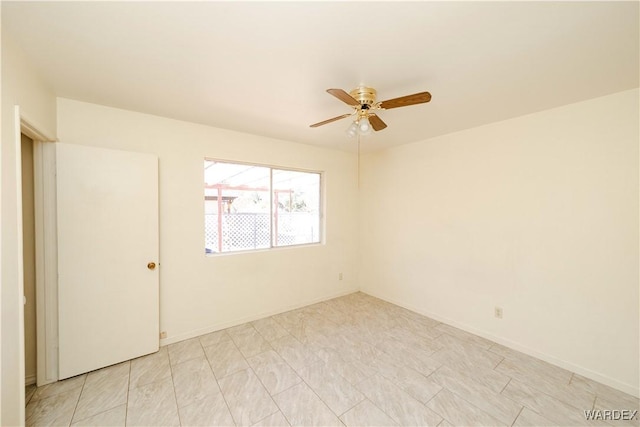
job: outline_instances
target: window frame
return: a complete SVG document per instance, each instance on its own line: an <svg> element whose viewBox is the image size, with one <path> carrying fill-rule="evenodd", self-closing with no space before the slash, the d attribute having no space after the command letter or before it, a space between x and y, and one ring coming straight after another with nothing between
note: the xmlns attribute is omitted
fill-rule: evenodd
<svg viewBox="0 0 640 427"><path fill-rule="evenodd" d="M269 171L269 195L270 199L269 208L269 223L270 245L266 248L260 248L244 249L206 253L205 251L205 257L211 257L268 251L311 246L323 245L325 241L325 237L324 233L325 225L324 217L325 205L324 201L325 193L325 172L323 171L292 167L232 160L204 156L204 161L223 163L235 165L267 168ZM274 169L278 170L313 174L317 174L319 179L318 186L318 242L313 242L276 246L277 240L277 236L274 236L274 202L273 173ZM206 247L206 229L205 231L205 249ZM203 212L205 200L203 196ZM206 178L202 183L206 184ZM203 179L205 173L203 168Z"/></svg>

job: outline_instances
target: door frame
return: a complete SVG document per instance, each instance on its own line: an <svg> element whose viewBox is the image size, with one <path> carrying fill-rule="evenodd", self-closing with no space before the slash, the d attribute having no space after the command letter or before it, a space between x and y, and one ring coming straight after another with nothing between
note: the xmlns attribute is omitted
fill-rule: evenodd
<svg viewBox="0 0 640 427"><path fill-rule="evenodd" d="M24 295L24 261L22 249L23 239L22 206L22 176L21 133L33 140L34 156L34 199L35 233L36 291L36 346L37 350L36 377L36 385L41 386L58 380L57 349L58 342L57 303L57 251L55 159L55 139L43 132L22 114L19 106L15 106L16 140L16 147L18 227L17 227L19 251L18 262L18 280L20 288L20 295ZM20 346L21 382L25 382L24 351L24 304L21 300L19 332L22 342ZM20 389L24 393L24 383ZM24 407L24 395L22 400Z"/></svg>

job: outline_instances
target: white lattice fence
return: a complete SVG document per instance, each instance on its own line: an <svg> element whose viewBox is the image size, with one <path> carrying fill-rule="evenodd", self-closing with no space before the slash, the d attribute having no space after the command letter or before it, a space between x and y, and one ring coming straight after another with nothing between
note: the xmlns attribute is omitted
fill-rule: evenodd
<svg viewBox="0 0 640 427"><path fill-rule="evenodd" d="M214 252L219 252L218 247L218 214L205 214L205 250L207 253Z"/></svg>
<svg viewBox="0 0 640 427"><path fill-rule="evenodd" d="M270 247L270 233L269 214L251 213L233 213L231 214L223 214L222 228L223 230L223 252L229 251L264 248Z"/></svg>
<svg viewBox="0 0 640 427"><path fill-rule="evenodd" d="M230 213L222 215L222 252L243 250L268 248L271 244L270 233L270 215L265 213ZM318 241L319 232L318 227L318 215L304 212L295 212L293 213L279 213L278 218L278 230L277 245L281 246L313 242ZM205 214L205 247L207 252L220 252L218 245L218 214Z"/></svg>
<svg viewBox="0 0 640 427"><path fill-rule="evenodd" d="M308 243L318 241L319 232L318 227L318 218L317 214L302 212L286 212L278 214L278 232L277 245L282 246Z"/></svg>

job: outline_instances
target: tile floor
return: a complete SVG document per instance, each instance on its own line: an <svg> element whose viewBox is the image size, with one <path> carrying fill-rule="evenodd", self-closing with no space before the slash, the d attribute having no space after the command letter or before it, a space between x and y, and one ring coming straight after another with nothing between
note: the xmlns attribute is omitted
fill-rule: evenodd
<svg viewBox="0 0 640 427"><path fill-rule="evenodd" d="M174 426L237 425L287 426L291 425L402 426L468 426L472 425L541 426L638 425L638 421L586 421L584 410L597 409L638 410L638 399L552 365L471 334L361 293L346 296L163 347L159 352L39 388L31 387L27 390L26 425Z"/></svg>

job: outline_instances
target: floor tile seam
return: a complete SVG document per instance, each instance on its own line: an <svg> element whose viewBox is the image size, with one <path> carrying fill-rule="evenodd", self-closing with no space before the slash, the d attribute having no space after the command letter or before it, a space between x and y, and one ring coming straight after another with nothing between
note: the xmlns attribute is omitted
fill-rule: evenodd
<svg viewBox="0 0 640 427"><path fill-rule="evenodd" d="M283 393L301 383L298 383L280 392L275 395L270 395L279 412L280 412L290 425L293 425L291 421L287 416L278 403L275 398L276 395ZM274 415L272 414L271 414L259 421L265 420L268 417Z"/></svg>
<svg viewBox="0 0 640 427"><path fill-rule="evenodd" d="M346 413L350 412L352 410L357 406L367 401L377 408L377 406L372 403L365 395L364 398L364 399L357 403L342 414L343 415L338 416L338 419L345 425L346 425L345 421L342 419Z"/></svg>
<svg viewBox="0 0 640 427"><path fill-rule="evenodd" d="M216 344L212 344L207 346L202 345L202 342L201 345L202 346L205 358L209 361L209 357L208 353L206 349L216 347L216 346L221 343ZM215 349L210 353L216 353L220 351L220 349ZM229 343L230 342L235 345L232 340L229 340Z"/></svg>
<svg viewBox="0 0 640 427"><path fill-rule="evenodd" d="M239 348L232 339L230 341L233 346L238 353L243 359L246 365L249 366L245 356ZM212 371L214 374L214 378L218 379L214 372L213 372L213 368L211 365L211 361L210 361L206 351L203 346L203 351L206 359ZM228 373L225 375L220 377L220 379L227 377L236 373L239 372L245 369L240 369L240 370L233 372ZM215 345L215 344L211 346L207 346L207 348L212 347ZM215 354L218 351L214 351Z"/></svg>
<svg viewBox="0 0 640 427"><path fill-rule="evenodd" d="M334 416L339 417L329 406L317 393L313 387L307 382L301 374L297 371L278 353L283 360L285 364L287 364L293 371L301 380L318 398L327 408ZM275 402L275 396L281 394L286 391L296 386L301 383L298 383L280 392L275 395L271 396L273 401ZM304 369L308 368L308 366L304 364ZM287 418L287 419L291 425L291 421ZM360 390L358 390L362 394L366 397ZM313 355L318 357L314 352ZM279 405L275 404L279 407Z"/></svg>
<svg viewBox="0 0 640 427"><path fill-rule="evenodd" d="M329 366L325 360L324 360L319 356L317 351L312 353L320 360L321 364L322 363L329 369L341 378L348 382L351 385L355 388L355 384L353 383L349 380L343 375L339 372ZM346 365L352 364L354 362L352 361L347 361L338 354L338 356L342 362ZM364 362L360 362L362 363L369 367L371 367L370 366L364 363ZM324 350L327 347L323 347ZM365 380L360 381L361 382Z"/></svg>
<svg viewBox="0 0 640 427"><path fill-rule="evenodd" d="M505 359L505 357L503 356L497 355L501 357L501 359L494 365L496 366L493 366L492 370L495 370L499 364L500 365Z"/></svg>
<svg viewBox="0 0 640 427"><path fill-rule="evenodd" d="M242 339L253 338L251 337L243 336L240 338L236 337L235 338L233 334L229 333L228 334L231 339L238 348L240 347L237 341L241 341L241 339ZM262 338L264 339L253 325L252 326L250 322L248 323L246 323L252 330ZM243 323L242 325L238 325L240 326L244 325Z"/></svg>
<svg viewBox="0 0 640 427"><path fill-rule="evenodd" d="M216 377L214 372L214 378L218 384L219 390L220 388L220 393L225 403L227 409L231 418L234 422L234 424L238 425L234 417L226 397Z"/></svg>
<svg viewBox="0 0 640 427"><path fill-rule="evenodd" d="M518 375L524 378L528 381L532 376L539 380L547 384L552 387L570 387L569 384L565 384L565 383L554 376L550 376L546 373L542 374L537 374L535 373L532 375L529 373L516 369ZM517 368L521 368L521 366L525 366L528 368L536 370L537 368L533 366L528 362L518 361L514 361L510 359L505 358L500 364L505 361L508 362L513 363ZM579 389L575 391L579 391L592 394L597 394L585 389ZM570 370L566 372L572 373ZM499 367L496 365L496 369Z"/></svg>
<svg viewBox="0 0 640 427"><path fill-rule="evenodd" d="M199 341L201 346L204 353L205 359L215 381L218 387L218 389L225 403L228 412L235 424L237 425L236 422L225 395L220 384L219 380L216 375L214 371L204 346L200 340ZM226 334L229 336L231 342L233 343L233 341L227 332ZM176 397L176 407L177 405L177 395ZM228 374L228 376L232 374ZM225 377L221 377L221 379ZM174 391L175 393L175 386ZM179 415L179 408L178 413ZM189 405L184 405L187 406Z"/></svg>
<svg viewBox="0 0 640 427"><path fill-rule="evenodd" d="M254 423L251 424L251 426L254 426L259 423L276 414L278 412L274 412L274 413L268 415L259 420ZM274 402L278 408L278 410L289 424L290 426L291 424L279 407L277 404L277 403Z"/></svg>
<svg viewBox="0 0 640 427"><path fill-rule="evenodd" d="M504 356L495 353L490 351L491 346L486 348L470 340L463 338L458 337L449 333L443 330L440 335L436 338L433 339L436 340L444 335L446 335L455 341L459 341L462 346L466 345L470 345L474 350L483 351L488 351L491 353L504 358ZM443 345L443 349L450 349L455 351L455 348L448 348ZM461 350L467 354L467 349L463 348Z"/></svg>
<svg viewBox="0 0 640 427"><path fill-rule="evenodd" d="M466 342L471 343L479 347L481 347L487 350L493 346L495 342L485 338L479 336L479 335L468 332L443 322L440 322L439 325L433 327L437 328L438 326L445 325L445 326L462 332L461 336L456 336L446 331L441 331L444 333L448 334L448 335L457 339L462 340ZM479 338L489 343L489 346L485 348L484 346L474 341L468 337L470 335Z"/></svg>
<svg viewBox="0 0 640 427"><path fill-rule="evenodd" d="M369 400L365 395L360 392L363 396L365 398L361 400L356 403L351 407L344 411L342 414L338 415L334 412L334 413L340 421L344 424L343 420L340 418L342 417L348 412L355 408L357 406L364 402L365 400ZM377 407L375 404L374 406L377 408Z"/></svg>
<svg viewBox="0 0 640 427"><path fill-rule="evenodd" d="M202 356L196 356L190 357L186 359L173 363L171 360L170 355L169 357L169 363L171 367L173 367L196 359L200 357ZM204 355L206 358L206 353L204 353ZM202 344L200 344L201 346L202 348ZM203 351L204 352L204 348Z"/></svg>
<svg viewBox="0 0 640 427"><path fill-rule="evenodd" d="M509 380L498 394L502 397L507 399L512 402L513 402L518 405L522 406L520 413L521 413L524 408L532 409L527 407L524 403L525 402L520 402L504 394L503 393L509 385L513 380L513 378L509 377ZM517 419L517 416L514 422L514 424Z"/></svg>
<svg viewBox="0 0 640 427"><path fill-rule="evenodd" d="M275 316L270 316L273 320L277 324L289 333L288 329L286 328L284 324L276 319ZM284 313L280 313L280 314L284 314ZM287 313L289 312L284 312Z"/></svg>
<svg viewBox="0 0 640 427"><path fill-rule="evenodd" d="M67 393L74 391L83 387L84 383L81 385L79 385L69 390L68 390L50 395L43 398L39 398L34 400L32 395L32 397L29 403L36 404L36 402L37 402L53 398L60 395L60 394Z"/></svg>
<svg viewBox="0 0 640 427"><path fill-rule="evenodd" d="M446 420L445 416L441 414L437 411L433 409L428 406L428 403L435 399L439 394L445 390L449 391L445 387L441 387L441 390L440 390L426 402L423 405L434 413L442 418L442 419L438 424L442 423L442 420ZM449 422L452 424L454 423Z"/></svg>
<svg viewBox="0 0 640 427"><path fill-rule="evenodd" d="M594 399L592 405L590 409L592 410L595 408L595 404L600 394L596 392L593 392L594 396L595 394ZM569 380L568 386L572 386L570 385L572 384L576 374L573 372L571 372L571 376ZM580 388L585 391L588 391L583 388L579 386L575 386Z"/></svg>
<svg viewBox="0 0 640 427"><path fill-rule="evenodd" d="M280 407L275 398L276 395L284 392L294 387L300 383L297 383L280 392L276 394L272 395L262 381L262 380L257 374L251 365L247 361L247 364L263 387L280 413L282 414L290 425L293 423L287 417ZM265 419L275 414L275 412L266 416L260 420L252 424L256 424Z"/></svg>
<svg viewBox="0 0 640 427"><path fill-rule="evenodd" d="M129 400L130 394L131 379L132 363L130 363L129 366L129 377L127 387L127 397L125 403L125 427L128 415ZM167 358L169 357L167 353Z"/></svg>
<svg viewBox="0 0 640 427"><path fill-rule="evenodd" d="M37 387L31 399L32 401L35 397L34 401L41 400L41 399L36 397L36 395L37 395L39 390L38 389L42 390L44 389L53 388L54 385L56 385L65 380L57 380L57 381ZM46 398L48 398L57 395L55 394L60 394L60 391L45 397ZM74 389L77 388L81 387L84 382L82 384L75 387ZM84 375L86 378L86 374L81 374Z"/></svg>
<svg viewBox="0 0 640 427"><path fill-rule="evenodd" d="M598 394L595 394L590 410L594 410L595 409L595 405L598 398Z"/></svg>
<svg viewBox="0 0 640 427"><path fill-rule="evenodd" d="M635 401L632 405L639 405L639 412L640 410L640 398L634 396L628 393L623 392L619 390L613 389L615 392L620 393L624 395L623 398L625 399L630 398ZM591 408L593 409L595 408L595 404L598 399L602 400L606 400L607 398L607 394L608 394L612 393L610 392L606 393L594 393L595 395L594 406ZM614 396L612 396L612 399L618 399Z"/></svg>
<svg viewBox="0 0 640 427"><path fill-rule="evenodd" d="M505 385L502 388L499 393L499 394L503 395L504 390L505 390L512 381L513 379L512 377L508 377L509 379ZM506 395L505 397L507 397Z"/></svg>
<svg viewBox="0 0 640 427"><path fill-rule="evenodd" d="M370 400L363 392L364 399L361 401L357 403L351 408L343 413L342 415L338 417L342 423L346 425L344 421L341 419L345 414L353 409L357 406L367 401L385 415L391 420L395 422L397 426L401 426L401 423L393 417L386 412L381 408Z"/></svg>
<svg viewBox="0 0 640 427"><path fill-rule="evenodd" d="M220 345L222 342L226 342L222 340L218 340L217 342L206 345L201 341L199 339L200 344L205 352L206 355L206 348L215 346ZM229 340L230 341L231 341L230 337Z"/></svg>
<svg viewBox="0 0 640 427"><path fill-rule="evenodd" d="M280 408L275 401L275 400L264 384L263 385L262 381L248 361L246 356L242 353L233 340L231 336L231 341L234 345L242 357L244 361L247 366L247 368L243 370L251 370L262 386L269 396L271 400L281 412L282 412ZM229 411L237 426L238 425L239 425L237 421L235 419L225 396L224 392L218 381L218 384L218 385L226 404ZM240 370L233 373L230 373L223 377L220 379L228 377L242 371ZM269 350L266 350L254 356L254 357L265 352ZM263 418L263 419L274 414L275 412L270 414ZM284 362L284 358L278 353L280 357ZM215 377L217 382L218 380L214 372L214 379ZM272 348L271 349L277 353L276 349ZM260 421L261 420L251 423L254 424ZM210 366L211 370L213 371L212 367ZM210 363L207 357L207 361Z"/></svg>
<svg viewBox="0 0 640 427"><path fill-rule="evenodd" d="M544 395L546 397L551 399L564 405L569 406L576 411L583 411L585 410L578 407L568 403L549 394L536 388L525 383L517 379L512 379L513 381L517 381L524 384L524 385L533 389L539 393ZM527 407L524 403L519 403L522 405L535 412L544 418L548 418L536 411L531 408ZM512 400L514 400L505 395L501 391L501 395ZM509 384L512 382L510 380ZM506 385L505 388L506 390Z"/></svg>
<svg viewBox="0 0 640 427"><path fill-rule="evenodd" d="M508 359L504 357L503 357L501 361L497 364L496 365L492 370L498 373L506 376L510 378L510 379L514 378L510 375L508 375L505 373L498 371L498 367L504 362Z"/></svg>
<svg viewBox="0 0 640 427"><path fill-rule="evenodd" d="M35 385L35 389L34 390L32 394L31 392L31 395L28 400L25 400L25 408L30 403L34 396L36 391L37 391L37 385L33 384Z"/></svg>
<svg viewBox="0 0 640 427"><path fill-rule="evenodd" d="M365 399L370 400L373 405L386 415L392 420L399 426L402 426L402 422L398 419L390 414L382 408L373 402L362 389L356 387L365 397ZM418 403L422 405L427 409L426 404L424 404L416 399L412 397L411 398L418 401ZM405 391L403 390L394 383L395 386L399 388L403 393ZM383 376L378 372L373 376L378 375ZM436 394L437 395L440 391ZM440 417L443 418L445 417Z"/></svg>
<svg viewBox="0 0 640 427"><path fill-rule="evenodd" d="M313 386L312 386L308 383L301 377L302 381L308 386L333 414L338 418L342 415L348 411L348 410L343 412L342 414L337 414L328 404L324 399L322 399ZM354 387L353 388L359 393L366 399L366 395L363 393L358 389ZM361 400L357 403L359 403L363 400ZM355 407L357 404L353 406ZM348 408L351 409L353 408Z"/></svg>
<svg viewBox="0 0 640 427"><path fill-rule="evenodd" d="M494 368L498 366L499 364L508 359L510 360L514 360L508 357L503 354L497 352L491 349L500 344L494 343L494 344L486 350L493 354L501 357L503 358L500 361Z"/></svg>
<svg viewBox="0 0 640 427"><path fill-rule="evenodd" d="M248 321L250 322L246 322L242 323L222 329L222 330L227 332L230 336L234 336L232 335L237 332L234 331L241 331L245 329L253 328L252 321ZM231 331L233 330L234 332Z"/></svg>
<svg viewBox="0 0 640 427"><path fill-rule="evenodd" d="M487 415L500 423L499 425L503 425L502 423L507 424L503 420L491 414L485 410L480 408L474 404L470 402L462 396L446 387L442 387L442 389L431 399L429 401L433 400L434 398L444 390L445 390L454 395L458 398L464 401L469 405L476 409L478 411ZM444 415L431 408L427 408L436 413L444 419L446 419ZM512 422L508 425L512 425L517 419L517 415ZM522 411L522 407L524 407L521 403L520 405L521 407L520 412Z"/></svg>
<svg viewBox="0 0 640 427"><path fill-rule="evenodd" d="M496 367L503 362L509 362L516 365L523 365L531 367L531 364L535 364L541 362L548 365L552 369L559 369L565 371L570 374L568 382L564 383L565 382L559 380L554 376L549 377L546 374L542 380L551 383L558 383L556 384L549 384L551 385L570 386L571 383L575 374L575 372L560 367L533 356L524 355L533 360L524 360L517 357L514 358L498 354L504 358ZM588 390L582 388L582 391L589 392ZM537 367L533 366L532 369L537 369Z"/></svg>
<svg viewBox="0 0 640 427"><path fill-rule="evenodd" d="M182 427L182 423L178 406L177 400L177 396L174 378L173 370L173 366L170 362L170 375L173 394L175 405L176 412L178 417L178 422ZM169 360L171 361L170 354L169 356ZM201 342L198 340L199 344Z"/></svg>
<svg viewBox="0 0 640 427"><path fill-rule="evenodd" d="M511 352L518 352L510 348L497 343L495 343L487 350L495 354L501 356L506 360L516 363L518 362L523 363L527 362L523 359L530 358L536 360L542 361L542 360L524 353L522 353L523 356L515 354L511 355L507 354L507 355L497 352L493 350L494 346L501 346L507 348L507 353ZM556 365L551 365L554 366Z"/></svg>
<svg viewBox="0 0 640 427"><path fill-rule="evenodd" d="M498 421L507 423L497 416L492 414L486 410L479 407L475 404L471 402L466 398L458 393L448 388L443 386L443 389L445 389L459 398L463 400L478 410L488 415ZM524 404L515 401L506 396L500 394L500 397L507 399L517 405L521 407L519 412L521 412ZM517 418L517 416L511 422L512 425Z"/></svg>
<svg viewBox="0 0 640 427"><path fill-rule="evenodd" d="M265 349L260 349L260 351L258 353L252 354L249 356L247 356L240 348L239 350L242 355L245 359L245 360L252 357L257 356L266 352L273 349L273 348L269 342L265 340L264 340L268 345L269 347Z"/></svg>
<svg viewBox="0 0 640 427"><path fill-rule="evenodd" d="M268 389L264 383L263 384L262 380L253 367L253 366L249 365L253 370L256 375L267 391L272 398L281 393L297 385L301 382L303 382L303 379L300 374L296 371L289 365L287 363L283 358L283 362L277 362L275 363L279 365L283 365L287 368L290 369L293 373L300 381L299 381L292 385L288 387L287 388L272 394Z"/></svg>
<svg viewBox="0 0 640 427"><path fill-rule="evenodd" d="M577 406L577 402L573 402L569 403L565 399L561 399L546 392L542 390L535 385L529 384L528 379L524 380L521 378L512 377L508 375L511 379L526 385L527 387L531 388L540 393L541 393L550 398L557 401L572 407L577 410L584 410L584 408L580 408ZM593 402L592 400L591 407L593 408L595 404L596 398L597 400L597 395L588 391L584 390L585 393L589 393L594 395ZM501 372L497 371L496 372L506 375ZM549 385L553 387L553 384L547 384Z"/></svg>
<svg viewBox="0 0 640 427"><path fill-rule="evenodd" d="M169 378L164 377L166 378L158 378L152 381L145 382L141 383L137 383L135 386L131 388L131 377L129 380L129 387L128 391L134 390L143 387L159 382L165 381ZM171 375L172 365L168 364L168 367Z"/></svg>
<svg viewBox="0 0 640 427"><path fill-rule="evenodd" d="M634 408L636 404L637 406L638 404L638 409L640 413L640 399L635 397L635 396L622 392L620 393L624 393L627 396L631 397L631 398L636 400L637 401L631 404ZM598 401L607 400L607 397L599 394L596 394L596 398L594 401L594 407L591 409L595 409L595 405Z"/></svg>
<svg viewBox="0 0 640 427"><path fill-rule="evenodd" d="M270 344L271 344L271 342L276 340L280 338L279 337L273 338L275 339L269 340L266 336L265 337L266 333L263 333L257 328L252 324L252 325L256 330L261 337ZM277 325L279 326L287 332L287 334L290 333L276 322ZM271 317L267 317L263 319L265 319L267 319ZM262 319L258 319L258 320L262 320ZM272 321L275 322L275 320Z"/></svg>
<svg viewBox="0 0 640 427"><path fill-rule="evenodd" d="M87 386L85 382L85 384L82 393L94 393L94 391L100 395L104 394L104 388L105 390L104 384L100 387L91 386ZM110 383L112 380L115 384L119 384L115 381L119 381L127 377L127 393L128 391L128 385L130 380L129 375L129 374L125 375L122 375L117 377L109 378ZM114 384L110 384L111 387ZM83 395L81 395L82 399Z"/></svg>
<svg viewBox="0 0 640 427"><path fill-rule="evenodd" d="M490 394L497 395L501 395L503 390L507 387L510 382L511 382L512 378L507 375L502 374L509 379L506 384L502 387L500 391L496 392L490 387L478 380L470 374L468 379L461 379L457 377L459 373L456 369L445 364L444 364L439 367L432 373L435 373L441 369L439 368L445 367L453 371L457 375L454 379L456 382L460 382L466 385L470 383L483 389Z"/></svg>
<svg viewBox="0 0 640 427"><path fill-rule="evenodd" d="M526 409L527 409L532 412L544 419L550 422L551 423L555 423L546 416L538 411L523 403L523 410ZM581 427L583 426L578 426Z"/></svg>
<svg viewBox="0 0 640 427"><path fill-rule="evenodd" d="M512 427L518 419L522 413L524 411L525 407L523 404L519 412L512 423L511 424Z"/></svg>
<svg viewBox="0 0 640 427"><path fill-rule="evenodd" d="M254 368L249 362L245 356L243 355L245 362L250 370L252 371L255 376L259 381L265 390L273 400L273 397L260 377L256 372ZM276 362L276 364L281 363L287 364L286 363L286 361L279 355L283 362ZM267 351L262 351L264 352L257 354L259 355L252 356L253 357L259 356L261 354L265 353ZM288 364L286 365L290 368ZM295 369L294 372L295 374Z"/></svg>
<svg viewBox="0 0 640 427"><path fill-rule="evenodd" d="M82 383L82 387L80 392L78 395L71 418L69 424L70 426L72 422L73 424L73 419L74 419L77 408L83 392L84 390L84 386L85 386L88 375L89 374L85 374L84 379Z"/></svg>
<svg viewBox="0 0 640 427"><path fill-rule="evenodd" d="M423 403L425 406L426 407L428 403L436 397L441 391L445 389L446 388L442 386L438 383L432 378L431 381L435 382L441 389L436 393L429 399L425 402ZM439 368L435 370L434 370L430 375L425 378L429 379Z"/></svg>
<svg viewBox="0 0 640 427"><path fill-rule="evenodd" d="M129 390L128 385L129 385L130 377L131 364L129 364L129 374L127 374L127 383L125 399L124 403L120 403L95 413L92 413L81 419L76 420L72 419L72 423L81 421L103 413L111 410L123 404L127 405L128 401ZM85 390L84 391L84 387L77 403L78 406L80 401ZM77 411L77 410L77 405L74 413L74 419ZM122 377L126 376L123 373ZM86 387L86 380L85 385Z"/></svg>
<svg viewBox="0 0 640 427"><path fill-rule="evenodd" d="M125 405L125 425L126 423L126 408L128 404L128 399L125 403L121 403L112 407L92 414L81 419L76 420L72 420L72 421L71 425L88 419L105 413L114 409L122 405Z"/></svg>
<svg viewBox="0 0 640 427"><path fill-rule="evenodd" d="M295 369L291 365L280 353L277 349L273 348L273 352L274 350L278 355L284 364L288 367L304 382L304 379L300 373ZM275 397L275 395L279 394L293 387L298 384L296 384L272 396L273 397ZM303 364L305 368L309 367L305 364ZM316 356L317 358L317 356L314 352L314 356ZM254 367L249 366L252 368Z"/></svg>
<svg viewBox="0 0 640 427"><path fill-rule="evenodd" d="M172 372L172 379L174 386L174 390L176 397L176 406L178 410L185 407L204 399L214 396L222 392L221 388L213 370L205 354L204 359L208 368L211 373L211 376L215 382L217 387L217 393L212 394L208 394L203 397L199 397L193 398L193 400L187 404L180 406L177 399L177 392L175 392L175 383L173 380L173 370ZM196 360L195 358L190 360Z"/></svg>

